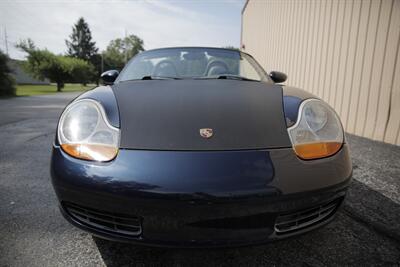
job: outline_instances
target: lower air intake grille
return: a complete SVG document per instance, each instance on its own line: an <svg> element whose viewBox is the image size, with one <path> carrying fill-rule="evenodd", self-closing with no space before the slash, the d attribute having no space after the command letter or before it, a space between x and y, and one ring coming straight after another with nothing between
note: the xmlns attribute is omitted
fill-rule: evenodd
<svg viewBox="0 0 400 267"><path fill-rule="evenodd" d="M275 225L275 230L277 235L282 234L286 234L297 231L316 224L317 223L325 220L332 216L335 212L337 208L341 203L342 199L337 199L333 201L322 205L311 208L290 213L282 214L277 217Z"/></svg>
<svg viewBox="0 0 400 267"><path fill-rule="evenodd" d="M137 236L141 234L141 223L139 218L134 216L124 215L117 215L110 213L87 208L70 203L64 203L64 206L68 213L77 221L81 223L90 227L109 232L126 236Z"/></svg>

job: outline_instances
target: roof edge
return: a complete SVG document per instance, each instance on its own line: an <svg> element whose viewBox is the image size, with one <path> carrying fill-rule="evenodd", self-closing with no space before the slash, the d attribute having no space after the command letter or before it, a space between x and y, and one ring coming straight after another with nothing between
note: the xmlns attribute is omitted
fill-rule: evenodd
<svg viewBox="0 0 400 267"><path fill-rule="evenodd" d="M246 0L246 1L242 9L241 14L243 14L248 4L249 0Z"/></svg>

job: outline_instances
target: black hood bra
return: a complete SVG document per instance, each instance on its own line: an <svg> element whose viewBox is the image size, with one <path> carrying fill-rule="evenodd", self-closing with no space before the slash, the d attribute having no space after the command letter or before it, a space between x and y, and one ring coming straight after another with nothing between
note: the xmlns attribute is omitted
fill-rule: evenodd
<svg viewBox="0 0 400 267"><path fill-rule="evenodd" d="M118 83L112 86L119 107L121 134L120 147L124 149L173 150L234 150L291 147L284 118L282 99L282 86L260 82L229 80L149 80L143 81L139 80ZM211 128L214 135L210 138L205 138L200 135L200 129Z"/></svg>

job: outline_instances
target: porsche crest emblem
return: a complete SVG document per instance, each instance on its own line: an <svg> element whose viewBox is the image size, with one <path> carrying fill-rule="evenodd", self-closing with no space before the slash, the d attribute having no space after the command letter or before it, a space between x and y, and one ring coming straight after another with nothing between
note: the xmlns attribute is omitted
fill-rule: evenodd
<svg viewBox="0 0 400 267"><path fill-rule="evenodd" d="M213 129L209 128L202 128L199 130L200 132L201 137L208 139L212 137L213 135Z"/></svg>

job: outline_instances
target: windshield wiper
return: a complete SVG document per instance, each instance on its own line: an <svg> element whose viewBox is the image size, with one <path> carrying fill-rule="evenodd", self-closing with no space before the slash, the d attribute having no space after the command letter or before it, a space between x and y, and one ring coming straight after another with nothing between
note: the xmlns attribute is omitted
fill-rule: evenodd
<svg viewBox="0 0 400 267"><path fill-rule="evenodd" d="M170 79L176 80L180 80L181 78L176 77L160 76L155 76L147 75L149 76L144 76L143 75L142 80L172 80Z"/></svg>
<svg viewBox="0 0 400 267"><path fill-rule="evenodd" d="M225 75L220 75L215 78L218 79L231 79L247 81L258 81L256 80L247 78L242 76L235 75L223 74Z"/></svg>
<svg viewBox="0 0 400 267"><path fill-rule="evenodd" d="M198 79L230 79L234 80L251 81L260 81L258 80L250 79L242 76L236 75L226 74L222 74L224 75L211 76L207 76L195 78Z"/></svg>

